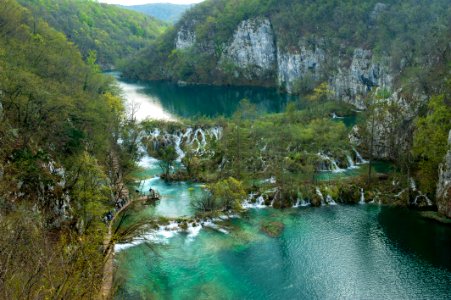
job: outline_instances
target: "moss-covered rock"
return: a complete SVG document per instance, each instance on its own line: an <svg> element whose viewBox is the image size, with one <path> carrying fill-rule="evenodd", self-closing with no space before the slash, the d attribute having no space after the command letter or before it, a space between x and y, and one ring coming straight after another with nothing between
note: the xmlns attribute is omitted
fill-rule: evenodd
<svg viewBox="0 0 451 300"><path fill-rule="evenodd" d="M345 185L341 185L338 189L338 201L342 203L355 204L359 202L361 197L361 190L357 185L353 184L343 184Z"/></svg>

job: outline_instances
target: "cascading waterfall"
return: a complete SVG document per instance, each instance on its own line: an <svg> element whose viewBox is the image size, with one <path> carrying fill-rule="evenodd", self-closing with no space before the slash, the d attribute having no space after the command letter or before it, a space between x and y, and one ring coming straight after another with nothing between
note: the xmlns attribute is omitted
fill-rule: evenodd
<svg viewBox="0 0 451 300"><path fill-rule="evenodd" d="M346 157L347 157L348 165L348 169L354 169L358 168L355 163L351 156L352 155L347 154Z"/></svg>
<svg viewBox="0 0 451 300"><path fill-rule="evenodd" d="M324 196L319 188L318 187L314 190L316 190L316 194L320 197L321 201L321 205L323 206L327 204L328 205L337 205L337 204L334 199L333 199L331 195L328 194L325 198Z"/></svg>
<svg viewBox="0 0 451 300"><path fill-rule="evenodd" d="M179 130L174 133L169 133L165 131L161 131L157 128L150 132L149 136L153 146L155 150L162 144L168 144L173 145L178 155L178 160L179 162L184 158L186 154L183 150L183 146L186 145L193 147L193 151L197 153L203 153L207 145L207 137L214 140L219 140L222 136L222 127L214 127L207 129L198 128L194 129L190 127L183 131Z"/></svg>
<svg viewBox="0 0 451 300"><path fill-rule="evenodd" d="M340 168L335 160L328 156L322 153L318 153L318 155L323 161L328 163L326 166L321 168L321 171L331 171L335 173L343 172L346 170Z"/></svg>
<svg viewBox="0 0 451 300"><path fill-rule="evenodd" d="M370 162L366 160L365 160L357 150L354 147L352 148L356 156L357 160L357 164L366 164Z"/></svg>
<svg viewBox="0 0 451 300"><path fill-rule="evenodd" d="M188 240L193 240L203 228L210 228L215 230L224 234L229 234L229 231L222 227L221 223L230 219L239 218L237 215L223 215L216 218L208 218L202 219L198 222L193 220L186 221L186 227L182 227L178 221L171 221L165 225L159 225L158 228L150 230L144 234L135 238L131 242L124 244L115 244L115 251L118 252L141 244L150 241L153 243L162 244L166 244L173 237L177 234L184 232L187 233Z"/></svg>
<svg viewBox="0 0 451 300"><path fill-rule="evenodd" d="M320 197L321 201L321 205L325 205L324 197L322 193L318 187L316 189L316 194Z"/></svg>
<svg viewBox="0 0 451 300"><path fill-rule="evenodd" d="M410 187L412 191L417 191L417 188L415 180L411 177L410 179L409 177Z"/></svg>
<svg viewBox="0 0 451 300"><path fill-rule="evenodd" d="M258 195L256 194L252 193L248 196L247 200L246 198L242 204L243 208L247 209L252 208L265 208L266 206L264 197L261 195L256 198L254 204L253 201L254 197Z"/></svg>
<svg viewBox="0 0 451 300"><path fill-rule="evenodd" d="M181 148L182 139L182 135L181 134L177 134L175 137L175 147L174 147L178 156L177 161L180 162L185 157L185 153L184 152Z"/></svg>
<svg viewBox="0 0 451 300"><path fill-rule="evenodd" d="M411 190L420 194L416 196L413 202L414 205L418 205L418 200L422 198L426 201L428 207L429 206L433 206L433 202L431 201L427 195L418 190L415 180L411 177L410 179L409 177L410 186Z"/></svg>
<svg viewBox="0 0 451 300"><path fill-rule="evenodd" d="M344 119L344 117L339 117L334 111L332 114L332 118L335 119Z"/></svg>
<svg viewBox="0 0 451 300"><path fill-rule="evenodd" d="M327 195L326 198L326 203L329 205L337 205L337 204L334 200L330 195Z"/></svg>
<svg viewBox="0 0 451 300"><path fill-rule="evenodd" d="M362 188L359 190L361 191L361 195L360 199L359 204L365 204L365 200L364 189Z"/></svg>
<svg viewBox="0 0 451 300"><path fill-rule="evenodd" d="M421 192L421 194L416 196L413 203L414 205L418 205L418 200L422 198L425 200L428 206L433 206L433 205L432 201L428 198L426 194L422 194Z"/></svg>
<svg viewBox="0 0 451 300"><path fill-rule="evenodd" d="M311 204L309 200L307 200L301 199L300 206L303 207L310 206Z"/></svg>

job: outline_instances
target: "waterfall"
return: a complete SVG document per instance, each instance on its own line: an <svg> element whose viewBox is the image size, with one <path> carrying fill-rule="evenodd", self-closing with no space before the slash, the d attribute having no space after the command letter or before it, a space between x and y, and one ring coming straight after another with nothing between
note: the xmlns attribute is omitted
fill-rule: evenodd
<svg viewBox="0 0 451 300"><path fill-rule="evenodd" d="M196 129L189 127L184 130L179 130L174 133L169 133L166 131L161 131L157 128L153 129L149 134L150 140L153 144L154 149L156 149L161 145L173 145L178 155L178 161L180 162L186 155L183 150L183 146L187 145L192 146L196 142L196 146L192 148L196 153L201 154L203 153L207 145L207 136L211 139L217 140L221 139L222 135L222 127L213 127L204 131L201 127Z"/></svg>
<svg viewBox="0 0 451 300"><path fill-rule="evenodd" d="M183 133L183 138L186 139L186 143L189 144L193 143L191 142L193 141L190 141L190 139L192 132L192 128L187 128L184 134Z"/></svg>
<svg viewBox="0 0 451 300"><path fill-rule="evenodd" d="M362 188L359 190L361 191L361 195L360 199L359 204L365 204L365 200L364 189Z"/></svg>
<svg viewBox="0 0 451 300"><path fill-rule="evenodd" d="M326 203L329 205L337 205L337 204L334 200L330 195L327 195L326 199Z"/></svg>
<svg viewBox="0 0 451 300"><path fill-rule="evenodd" d="M182 139L182 135L180 134L179 134L175 136L175 147L174 147L178 156L177 161L180 162L185 157L185 153L184 152L181 148Z"/></svg>
<svg viewBox="0 0 451 300"><path fill-rule="evenodd" d="M412 191L417 191L417 188L415 180L411 177L412 178L409 178L410 183L410 187Z"/></svg>
<svg viewBox="0 0 451 300"><path fill-rule="evenodd" d="M216 140L220 140L222 136L222 128L219 127L215 127L210 130L210 131L212 135L213 135Z"/></svg>
<svg viewBox="0 0 451 300"><path fill-rule="evenodd" d="M310 201L308 200L301 199L300 205L301 207L305 207L311 205Z"/></svg>
<svg viewBox="0 0 451 300"><path fill-rule="evenodd" d="M301 198L297 198L297 200L294 206L293 207L293 208L306 207L311 205L311 204L307 199L307 201Z"/></svg>
<svg viewBox="0 0 451 300"><path fill-rule="evenodd" d="M263 197L264 196L259 196L257 199L256 204L260 207L264 207L265 205L264 206L265 201Z"/></svg>
<svg viewBox="0 0 451 300"><path fill-rule="evenodd" d="M419 195L416 196L414 201L413 203L414 205L418 205L418 198L419 200L422 196L426 202L428 206L433 206L433 203L426 194L423 193L419 190L418 189L415 181L412 177L410 178L409 179L410 185L410 189L415 192L418 192Z"/></svg>
<svg viewBox="0 0 451 300"><path fill-rule="evenodd" d="M335 119L344 119L344 117L339 117L334 111L332 114L332 118Z"/></svg>
<svg viewBox="0 0 451 300"><path fill-rule="evenodd" d="M351 156L352 155L347 154L346 157L347 157L348 165L348 169L354 169L358 168L355 163Z"/></svg>
<svg viewBox="0 0 451 300"><path fill-rule="evenodd" d="M326 168L320 171L331 171L335 173L343 172L346 170L340 168L335 160L328 156L322 153L318 153L318 156L325 161L329 162L330 165Z"/></svg>
<svg viewBox="0 0 451 300"><path fill-rule="evenodd" d="M357 164L366 164L370 162L364 159L363 158L359 152L353 147L353 151L355 152L357 160L358 161Z"/></svg>
<svg viewBox="0 0 451 300"><path fill-rule="evenodd" d="M276 199L273 199L270 204L270 207L273 207L275 200Z"/></svg>
<svg viewBox="0 0 451 300"><path fill-rule="evenodd" d="M319 188L317 186L316 190L316 194L320 197L321 201L321 205L325 205L324 197Z"/></svg>
<svg viewBox="0 0 451 300"><path fill-rule="evenodd" d="M423 197L426 202L428 206L433 206L433 204L431 200L426 196L428 195L422 194L421 194L417 196L416 197L413 203L414 205L418 205L418 203L417 203L419 198Z"/></svg>
<svg viewBox="0 0 451 300"><path fill-rule="evenodd" d="M253 208L265 208L265 200L263 196L262 195L258 196L254 204L252 201L257 194L251 193L248 198L244 201L242 205L244 209Z"/></svg>

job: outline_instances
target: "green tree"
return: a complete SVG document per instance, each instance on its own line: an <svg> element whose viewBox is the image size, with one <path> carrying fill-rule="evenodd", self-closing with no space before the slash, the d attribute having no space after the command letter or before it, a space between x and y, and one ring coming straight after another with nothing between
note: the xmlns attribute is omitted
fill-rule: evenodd
<svg viewBox="0 0 451 300"><path fill-rule="evenodd" d="M451 128L451 109L449 105L445 103L445 95L439 95L431 98L428 104L428 113L423 117L419 117L416 122L416 130L414 134L414 139L413 152L418 162L417 177L419 181L421 189L426 192L433 194L436 188L436 184L438 177L438 167L446 153L448 149L448 135Z"/></svg>
<svg viewBox="0 0 451 300"><path fill-rule="evenodd" d="M164 178L169 179L170 172L173 167L176 160L178 156L176 151L174 147L171 145L170 146L160 147L158 150L158 156L161 161L160 162L160 166L162 169L164 173Z"/></svg>
<svg viewBox="0 0 451 300"><path fill-rule="evenodd" d="M215 208L221 210L225 210L229 209L240 210L242 201L245 199L246 195L245 189L240 181L232 177L229 178L207 186L211 193L213 198L215 202Z"/></svg>

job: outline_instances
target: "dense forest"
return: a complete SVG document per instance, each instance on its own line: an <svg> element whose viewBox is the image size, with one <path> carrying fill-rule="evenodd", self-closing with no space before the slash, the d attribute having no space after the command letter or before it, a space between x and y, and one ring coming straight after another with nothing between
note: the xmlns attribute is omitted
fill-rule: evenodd
<svg viewBox="0 0 451 300"><path fill-rule="evenodd" d="M21 0L20 3L31 10L34 17L43 19L52 27L64 33L68 39L77 45L84 58L88 57L90 51L97 51L97 63L105 69L110 69L121 60L131 56L139 50L148 46L150 42L166 29L167 25L149 16L119 8L112 5L100 4L94 1L86 0L78 0L74 1L68 0Z"/></svg>
<svg viewBox="0 0 451 300"><path fill-rule="evenodd" d="M128 148L125 137L122 146L115 144L127 124L124 106L112 79L101 74L94 53L90 51L85 63L79 50L61 33L50 27L44 19L18 4L15 0L3 0L0 10L0 229L2 237L0 244L0 298L7 299L47 298L72 299L89 298L98 291L103 269L103 254L100 250L107 228L101 221L103 214L110 210L118 194L115 188L119 171L124 181L128 170L133 168L133 149Z"/></svg>

